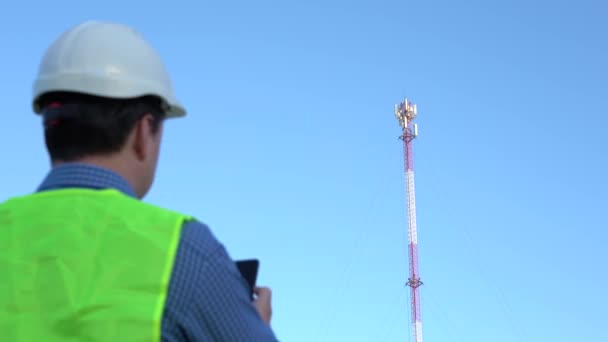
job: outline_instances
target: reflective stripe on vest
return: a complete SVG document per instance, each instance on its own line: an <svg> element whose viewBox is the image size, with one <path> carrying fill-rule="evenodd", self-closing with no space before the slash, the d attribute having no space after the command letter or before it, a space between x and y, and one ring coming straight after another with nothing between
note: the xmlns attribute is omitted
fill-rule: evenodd
<svg viewBox="0 0 608 342"><path fill-rule="evenodd" d="M160 341L162 315L171 273L183 222L191 217L146 204L114 190L63 189L38 193L11 199L0 205L0 335L4 341Z"/></svg>

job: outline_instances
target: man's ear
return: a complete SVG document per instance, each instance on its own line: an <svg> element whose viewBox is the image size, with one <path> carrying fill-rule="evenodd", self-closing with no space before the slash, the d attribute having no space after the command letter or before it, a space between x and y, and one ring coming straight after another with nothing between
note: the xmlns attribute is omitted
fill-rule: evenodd
<svg viewBox="0 0 608 342"><path fill-rule="evenodd" d="M150 144L153 144L154 132L153 127L154 123L154 119L151 114L147 114L137 121L133 130L133 148L136 156L139 161L143 161L150 156L146 155L150 152Z"/></svg>

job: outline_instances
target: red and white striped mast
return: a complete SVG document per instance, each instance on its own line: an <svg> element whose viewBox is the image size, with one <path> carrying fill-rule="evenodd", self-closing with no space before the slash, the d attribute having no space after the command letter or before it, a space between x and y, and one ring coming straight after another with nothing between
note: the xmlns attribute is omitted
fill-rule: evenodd
<svg viewBox="0 0 608 342"><path fill-rule="evenodd" d="M413 139L417 137L418 133L418 126L413 121L417 115L417 107L406 98L404 102L395 106L395 114L402 129L402 134L399 138L403 141L404 147L404 155L406 186L408 222L409 224L408 229L409 243L408 247L409 253L409 277L406 285L410 287L411 293L412 326L413 330L414 342L422 342L422 331L421 308L419 288L423 283L420 278L418 263L418 253L415 200L414 177L413 148Z"/></svg>

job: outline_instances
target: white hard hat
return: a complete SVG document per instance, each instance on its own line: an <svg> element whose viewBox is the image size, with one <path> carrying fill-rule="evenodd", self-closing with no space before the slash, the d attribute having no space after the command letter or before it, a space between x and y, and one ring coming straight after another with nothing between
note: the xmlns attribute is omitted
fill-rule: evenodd
<svg viewBox="0 0 608 342"><path fill-rule="evenodd" d="M88 21L72 28L60 36L47 50L39 66L38 75L33 87L33 107L35 113L40 113L41 109L38 100L45 93L58 91L79 93L104 97L125 99L148 95L159 96L167 110L167 117L185 116L186 112L184 108L175 97L170 77L158 53L132 28L121 24L95 21Z"/></svg>

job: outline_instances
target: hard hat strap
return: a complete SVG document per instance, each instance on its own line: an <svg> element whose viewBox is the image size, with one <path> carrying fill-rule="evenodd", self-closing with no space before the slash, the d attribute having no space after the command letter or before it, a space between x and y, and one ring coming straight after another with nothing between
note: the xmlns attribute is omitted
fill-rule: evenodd
<svg viewBox="0 0 608 342"><path fill-rule="evenodd" d="M58 102L53 102L44 109L42 113L43 123L46 128L59 125L64 119L72 119L80 117L80 112L78 104L62 104Z"/></svg>

